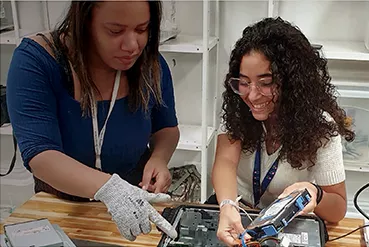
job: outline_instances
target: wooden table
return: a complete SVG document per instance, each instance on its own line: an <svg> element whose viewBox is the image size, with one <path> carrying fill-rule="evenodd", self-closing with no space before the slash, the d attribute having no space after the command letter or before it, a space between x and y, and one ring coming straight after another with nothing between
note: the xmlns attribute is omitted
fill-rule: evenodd
<svg viewBox="0 0 369 247"><path fill-rule="evenodd" d="M47 218L53 224L58 224L67 234L71 238L83 239L126 246L157 246L162 234L157 231L155 225L150 234L137 237L136 241L131 242L122 238L106 209L105 205L100 202L77 203L59 199L52 195L44 193L38 193L31 198L24 204L18 208L2 223L0 232L3 233L3 225L6 224L22 222L42 218ZM346 218L337 225L327 225L328 231L331 238L342 235L364 224L364 221L359 219L350 219ZM355 233L339 240L326 243L327 247L341 246L356 247L364 247L365 245L362 229ZM169 205L156 205L157 210L162 211L164 207Z"/></svg>

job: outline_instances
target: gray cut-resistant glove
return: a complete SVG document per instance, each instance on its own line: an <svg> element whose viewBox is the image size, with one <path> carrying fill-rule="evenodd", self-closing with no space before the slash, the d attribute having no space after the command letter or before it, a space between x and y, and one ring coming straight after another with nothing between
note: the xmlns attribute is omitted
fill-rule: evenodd
<svg viewBox="0 0 369 247"><path fill-rule="evenodd" d="M107 207L122 236L133 242L140 233L148 234L151 230L150 220L165 233L173 239L177 237L177 233L174 227L158 213L150 203L159 202L166 202L170 200L170 196L166 194L160 193L156 194L150 193L130 184L121 178L117 174L113 174L109 180L98 190L94 196L94 199L102 201Z"/></svg>

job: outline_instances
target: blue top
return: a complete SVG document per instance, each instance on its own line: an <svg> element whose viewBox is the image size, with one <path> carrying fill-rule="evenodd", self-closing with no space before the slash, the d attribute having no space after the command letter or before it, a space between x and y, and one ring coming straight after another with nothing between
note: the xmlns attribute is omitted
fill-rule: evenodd
<svg viewBox="0 0 369 247"><path fill-rule="evenodd" d="M65 74L54 58L39 44L32 39L24 38L19 46L15 49L8 74L7 85L7 104L12 127L21 152L25 167L30 170L29 161L36 155L47 150L57 150L93 168L95 164L95 157L92 120L90 116L82 117L80 104L68 92L64 85ZM172 79L169 68L164 58L160 55L162 96L166 106L156 106L152 98L149 108L149 114L145 115L142 109L135 112L129 110L127 97L117 99L107 124L101 155L102 171L110 173L127 173L135 167L146 149L152 134L164 128L177 126ZM98 123L100 132L108 113L110 101L98 101Z"/></svg>

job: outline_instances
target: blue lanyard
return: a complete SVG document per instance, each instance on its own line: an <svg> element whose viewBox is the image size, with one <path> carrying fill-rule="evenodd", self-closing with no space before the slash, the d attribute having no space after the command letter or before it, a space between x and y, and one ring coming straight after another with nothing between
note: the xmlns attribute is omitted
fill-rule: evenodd
<svg viewBox="0 0 369 247"><path fill-rule="evenodd" d="M262 182L261 186L260 187L261 159L261 150L260 143L257 148L256 152L254 164L253 181L253 185L254 205L255 207L259 204L261 196L263 195L269 185L275 174L277 170L279 157L276 159L267 173Z"/></svg>

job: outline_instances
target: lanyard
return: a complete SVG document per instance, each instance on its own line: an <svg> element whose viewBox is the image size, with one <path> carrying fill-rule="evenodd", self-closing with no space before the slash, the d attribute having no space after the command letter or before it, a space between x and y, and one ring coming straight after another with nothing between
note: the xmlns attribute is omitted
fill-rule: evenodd
<svg viewBox="0 0 369 247"><path fill-rule="evenodd" d="M261 152L260 143L257 148L256 152L254 164L253 181L254 206L256 207L259 204L261 196L263 195L269 185L275 174L278 166L278 163L279 157L275 160L271 167L265 176L262 182L261 186L260 187L261 165Z"/></svg>
<svg viewBox="0 0 369 247"><path fill-rule="evenodd" d="M92 113L93 133L94 141L95 157L96 155L95 163L95 167L101 170L101 153L107 122L113 109L116 99L120 83L120 79L121 71L117 71L114 84L110 105L108 114L104 124L100 132L100 134L98 129L97 112L97 103L96 101L92 102L91 109Z"/></svg>

